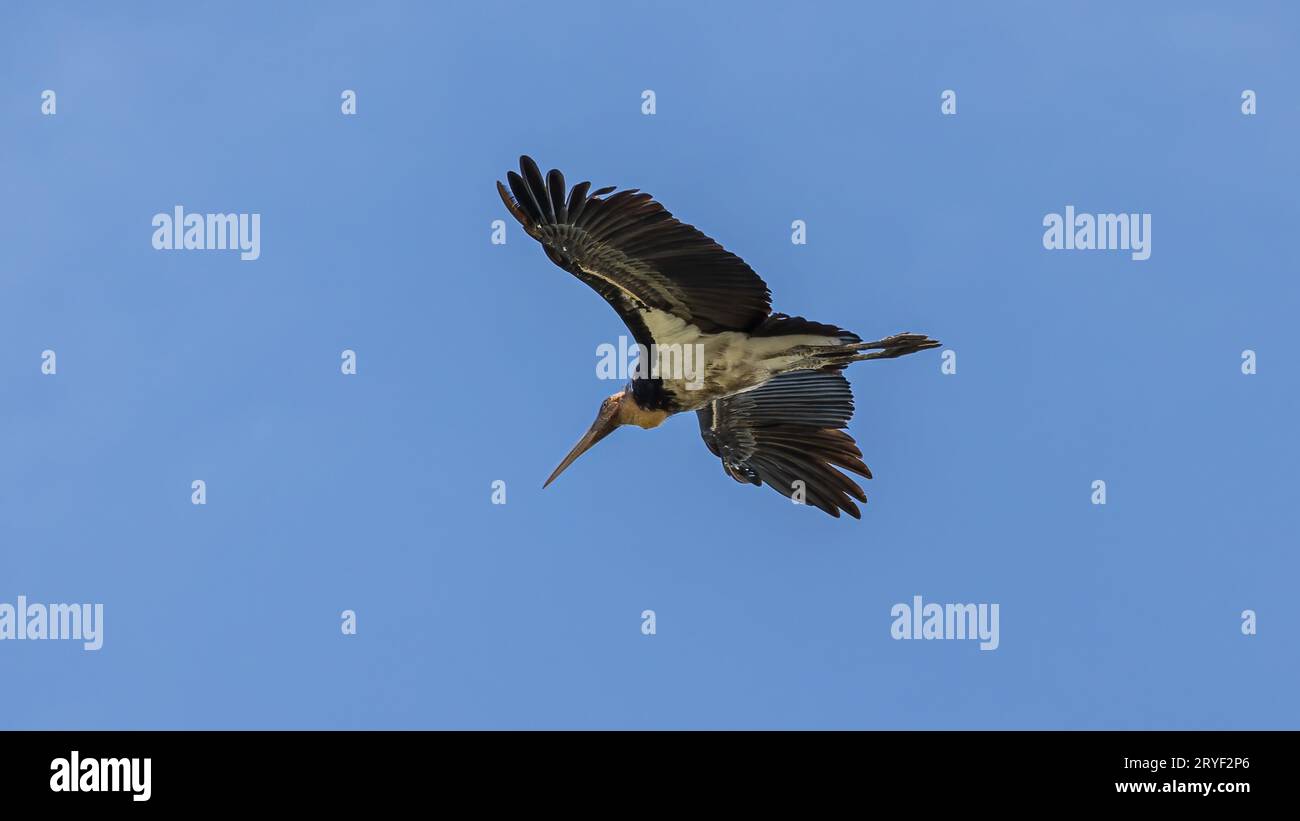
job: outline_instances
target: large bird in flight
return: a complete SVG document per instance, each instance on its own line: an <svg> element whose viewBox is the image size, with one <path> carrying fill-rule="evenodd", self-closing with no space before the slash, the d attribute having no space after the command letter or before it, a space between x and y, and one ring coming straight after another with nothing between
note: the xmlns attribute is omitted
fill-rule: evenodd
<svg viewBox="0 0 1300 821"><path fill-rule="evenodd" d="M869 343L841 328L771 311L769 289L744 261L692 226L679 221L647 193L610 187L591 191L589 181L567 188L563 174L554 169L544 176L531 157L522 156L519 173L507 172L508 186L496 183L505 206L553 262L598 292L622 318L641 350L640 363L662 351L700 351L694 375L679 367L656 373L642 367L623 389L604 400L594 423L545 482L546 487L583 453L622 424L653 429L672 414L695 410L705 444L722 462L725 472L739 482L772 488L838 517L841 510L860 519L855 500L867 502L861 487L837 467L871 479L855 441L844 431L853 412L852 393L842 371L850 362L896 357L939 346L938 342L920 334L903 333Z"/></svg>

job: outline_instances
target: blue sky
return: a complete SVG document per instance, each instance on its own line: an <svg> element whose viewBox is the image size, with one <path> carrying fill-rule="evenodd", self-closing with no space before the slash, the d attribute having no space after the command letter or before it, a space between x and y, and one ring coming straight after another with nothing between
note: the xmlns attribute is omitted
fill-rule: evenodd
<svg viewBox="0 0 1300 821"><path fill-rule="evenodd" d="M77 642L0 641L0 728L1247 728L1300 726L1298 655L1296 255L1297 12L1288 4L848 4L817 6L714 4L257 4L5 5L0 30L0 601L103 602L104 648L86 653ZM838 520L728 479L700 440L694 414L610 436L543 493L540 485L617 385L595 378L596 346L626 333L615 314L511 224L505 246L490 243L491 220L507 218L493 188L524 152L575 180L642 188L747 260L772 288L775 309L843 325L870 339L907 329L932 334L957 354L957 374L942 375L937 352L851 368L859 410L851 428L875 474L862 521ZM152 249L152 216L180 204L191 210L261 213L261 255ZM1067 207L1152 214L1152 255L1043 249L1042 218ZM1000 646L890 639L890 607L913 599L1000 604ZM358 374L340 374L341 350L357 351ZM341 90L357 91L357 115L340 114ZM41 116L41 90L57 92L57 114ZM942 90L957 92L957 115L940 114ZM207 505L190 504L192 480L207 482ZM1258 114L1241 114L1242 89L1257 92ZM1242 350L1257 351L1258 374L1241 374ZM807 245L790 243L792 220L808 223ZM42 350L57 352L57 375L41 375ZM342 610L357 612L357 635L341 635ZM1244 609L1257 611L1258 635L1241 634ZM506 481L507 505L491 505L492 481ZM642 610L656 611L657 634L641 634ZM656 91L656 114L641 114L642 90ZM1090 503L1095 479L1107 482L1107 504Z"/></svg>

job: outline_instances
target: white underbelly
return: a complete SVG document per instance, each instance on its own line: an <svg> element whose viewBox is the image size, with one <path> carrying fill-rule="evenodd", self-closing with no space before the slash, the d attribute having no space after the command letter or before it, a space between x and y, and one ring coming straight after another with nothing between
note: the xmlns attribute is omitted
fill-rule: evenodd
<svg viewBox="0 0 1300 821"><path fill-rule="evenodd" d="M843 343L839 338L813 335L796 335L755 338L739 331L709 334L671 314L652 310L641 315L658 349L649 353L662 364L681 362L684 368L661 367L659 376L664 386L690 408L699 408L715 399L757 388L780 373L797 368L800 362L806 361L806 354L791 351L801 347L839 346Z"/></svg>

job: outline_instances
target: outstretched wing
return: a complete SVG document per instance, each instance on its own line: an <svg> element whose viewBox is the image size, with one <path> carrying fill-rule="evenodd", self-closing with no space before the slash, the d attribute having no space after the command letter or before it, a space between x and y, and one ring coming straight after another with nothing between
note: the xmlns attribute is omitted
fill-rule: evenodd
<svg viewBox="0 0 1300 821"><path fill-rule="evenodd" d="M831 370L789 372L776 377L756 389L717 400L697 411L703 440L712 452L721 458L725 471L738 481L759 486L765 483L786 497L793 497L797 482L803 482L804 501L838 518L841 510L858 519L861 514L853 499L866 503L866 497L860 486L836 467L870 478L871 474L854 440L844 430L855 409L849 384L841 373Z"/></svg>
<svg viewBox="0 0 1300 821"><path fill-rule="evenodd" d="M605 187L589 194L590 182L581 182L568 191L562 173L552 169L544 179L536 163L528 155L520 158L520 174L508 172L509 191L498 181L497 187L504 204L530 235L541 243L550 259L596 290L618 312L640 345L653 345L655 328L679 326L674 317L707 333L751 329L770 314L770 296L766 285L745 262L693 227L677 220L648 194Z"/></svg>

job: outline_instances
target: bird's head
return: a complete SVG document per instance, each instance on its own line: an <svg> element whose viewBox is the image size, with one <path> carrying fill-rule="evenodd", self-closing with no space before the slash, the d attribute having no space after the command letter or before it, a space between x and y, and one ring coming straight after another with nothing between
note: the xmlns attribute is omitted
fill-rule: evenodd
<svg viewBox="0 0 1300 821"><path fill-rule="evenodd" d="M631 421L629 411L635 407L635 401L627 390L622 390L603 400L595 420L588 431L575 445L543 485L544 488L550 484L581 455L612 432L618 427Z"/></svg>

